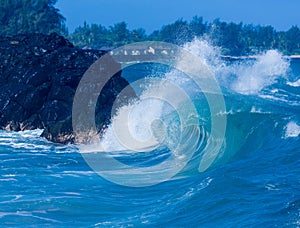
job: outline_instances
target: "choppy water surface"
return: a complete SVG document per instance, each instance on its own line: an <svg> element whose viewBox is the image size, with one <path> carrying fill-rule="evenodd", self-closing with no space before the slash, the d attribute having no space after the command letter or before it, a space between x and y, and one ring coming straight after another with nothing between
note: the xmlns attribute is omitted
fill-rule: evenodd
<svg viewBox="0 0 300 228"><path fill-rule="evenodd" d="M226 112L219 114L227 116L227 126L225 140L222 150L210 168L200 173L199 163L212 142L210 138L210 114L204 96L197 92L193 83L180 72L146 64L125 70L124 75L130 82L146 72L154 77L168 80L186 90L201 117L198 125L186 130L184 134L187 145L177 155L182 156L190 148L196 152L181 172L171 179L156 185L138 188L128 187L109 182L98 175L89 167L76 146L65 146L53 144L39 137L41 130L18 133L0 131L0 192L0 225L10 226L93 227L162 226L241 227L300 227L300 83L300 62L285 59L277 51L268 51L254 60L237 61L228 63L220 60L218 51L203 41L197 40L184 46L199 57L215 75L224 93ZM130 131L138 140L147 141L153 133L156 139L160 139L161 125L153 125L149 128L149 122L159 119L167 123L163 133L168 135L162 141L157 140L162 146L149 145L145 148L137 148L144 153L136 153L127 149L118 141L113 133L113 123L107 130L102 140L106 153L111 152L119 161L134 167L151 167L164 161L169 158L173 144L177 141L180 121L176 111L159 101L149 99L136 101L120 109L118 115L114 117L113 122L123 119L128 108L132 109L128 120ZM141 89L141 97L148 94L163 92L164 87L148 85ZM182 105L182 109L188 111L189 107Z"/></svg>

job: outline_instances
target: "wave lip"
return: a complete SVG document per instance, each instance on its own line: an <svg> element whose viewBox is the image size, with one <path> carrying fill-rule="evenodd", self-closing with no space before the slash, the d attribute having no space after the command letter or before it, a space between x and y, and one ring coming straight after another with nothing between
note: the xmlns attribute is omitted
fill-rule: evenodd
<svg viewBox="0 0 300 228"><path fill-rule="evenodd" d="M171 44L160 42L137 43L146 47L150 45L155 49L163 47L173 50L176 56L169 56L165 55L157 56L150 60L142 56L138 63L157 63L175 69L150 80L146 87L137 100L120 108L116 116L112 117L112 122L105 131L100 143L97 135L90 140L94 155L98 152L107 152L106 144L110 146L109 151L119 150L137 152L154 150L162 145L168 147L171 152L171 156L159 165L145 168L131 168L110 156L103 156L103 153L99 153L100 158L93 157L86 147L82 153L87 162L98 174L115 183L128 186L141 187L156 184L170 179L183 169L197 149L199 137L200 115L195 105L192 94L202 93L211 111L206 113L210 122L209 139L214 145L206 149L203 155L199 170L204 171L209 168L218 156L218 151L222 148L226 127L226 115L218 116L217 113L225 112L226 108L222 92L213 74L202 59L183 48ZM80 127L83 123L76 117L86 109L82 101L90 101L91 99L83 99L80 91L84 91L86 83L94 83L90 81L85 83L80 82L75 95L72 120L74 132L80 136ZM85 119L84 128L96 132L92 107L88 115ZM191 88L180 80L175 80L176 71L188 77L196 89L191 94ZM82 80L93 80L94 71L88 70ZM123 175L115 175L114 171L123 171ZM95 107L95 102L91 101L87 106ZM121 47L127 49L137 44ZM124 63L122 68L132 65ZM95 64L101 65L101 58ZM165 119L170 115L169 122ZM189 122L192 118L193 123Z"/></svg>

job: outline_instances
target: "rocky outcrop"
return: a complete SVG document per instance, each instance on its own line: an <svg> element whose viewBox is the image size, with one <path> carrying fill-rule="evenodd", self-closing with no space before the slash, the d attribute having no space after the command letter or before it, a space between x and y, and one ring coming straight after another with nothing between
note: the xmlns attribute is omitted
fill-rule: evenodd
<svg viewBox="0 0 300 228"><path fill-rule="evenodd" d="M105 51L89 50L82 50L73 46L70 42L57 34L54 33L50 35L35 34L29 35L20 35L13 37L0 37L0 129L15 131L30 130L39 128L44 130L43 136L49 140L54 142L65 143L74 143L74 136L72 128L72 105L75 92L79 82L86 71L95 61L105 54ZM127 81L121 77L121 72L117 72L106 84L99 97L95 114L97 127L100 133L110 121L113 103L122 89L128 85ZM109 63L120 69L120 65L115 62L111 59ZM120 105L127 101L122 98L117 103Z"/></svg>

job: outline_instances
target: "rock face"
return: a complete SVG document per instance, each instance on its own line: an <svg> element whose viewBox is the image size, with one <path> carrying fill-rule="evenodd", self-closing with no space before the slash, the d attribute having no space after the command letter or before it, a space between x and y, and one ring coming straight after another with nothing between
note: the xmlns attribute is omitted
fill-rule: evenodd
<svg viewBox="0 0 300 228"><path fill-rule="evenodd" d="M72 107L74 95L79 82L86 71L95 61L105 54L105 51L87 50L82 50L75 47L67 40L54 33L50 35L35 34L29 35L20 35L13 37L0 37L0 129L15 131L30 130L39 128L45 129L42 135L51 141L62 143L74 143L74 135L72 129ZM120 70L106 83L98 99L96 110L96 123L98 131L101 132L110 121L113 104L121 90L129 84L122 76ZM115 62L111 58L110 62L120 69L120 65ZM117 102L120 105L126 102L123 98Z"/></svg>

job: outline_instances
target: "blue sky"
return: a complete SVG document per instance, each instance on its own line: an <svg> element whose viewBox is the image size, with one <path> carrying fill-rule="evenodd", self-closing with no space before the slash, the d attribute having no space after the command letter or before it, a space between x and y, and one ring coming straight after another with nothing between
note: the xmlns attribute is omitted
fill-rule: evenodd
<svg viewBox="0 0 300 228"><path fill-rule="evenodd" d="M66 17L69 30L71 33L77 25L82 25L84 21L91 23L98 23L107 26L113 25L118 22L125 21L130 29L142 27L149 33L165 24L171 23L180 18L190 20L194 15L203 16L204 20L211 22L214 18L219 18L224 21L231 22L240 22L267 25L271 25L278 30L286 30L293 25L300 27L300 0L207 0L117 0L58 0L56 7L60 9L62 14Z"/></svg>

